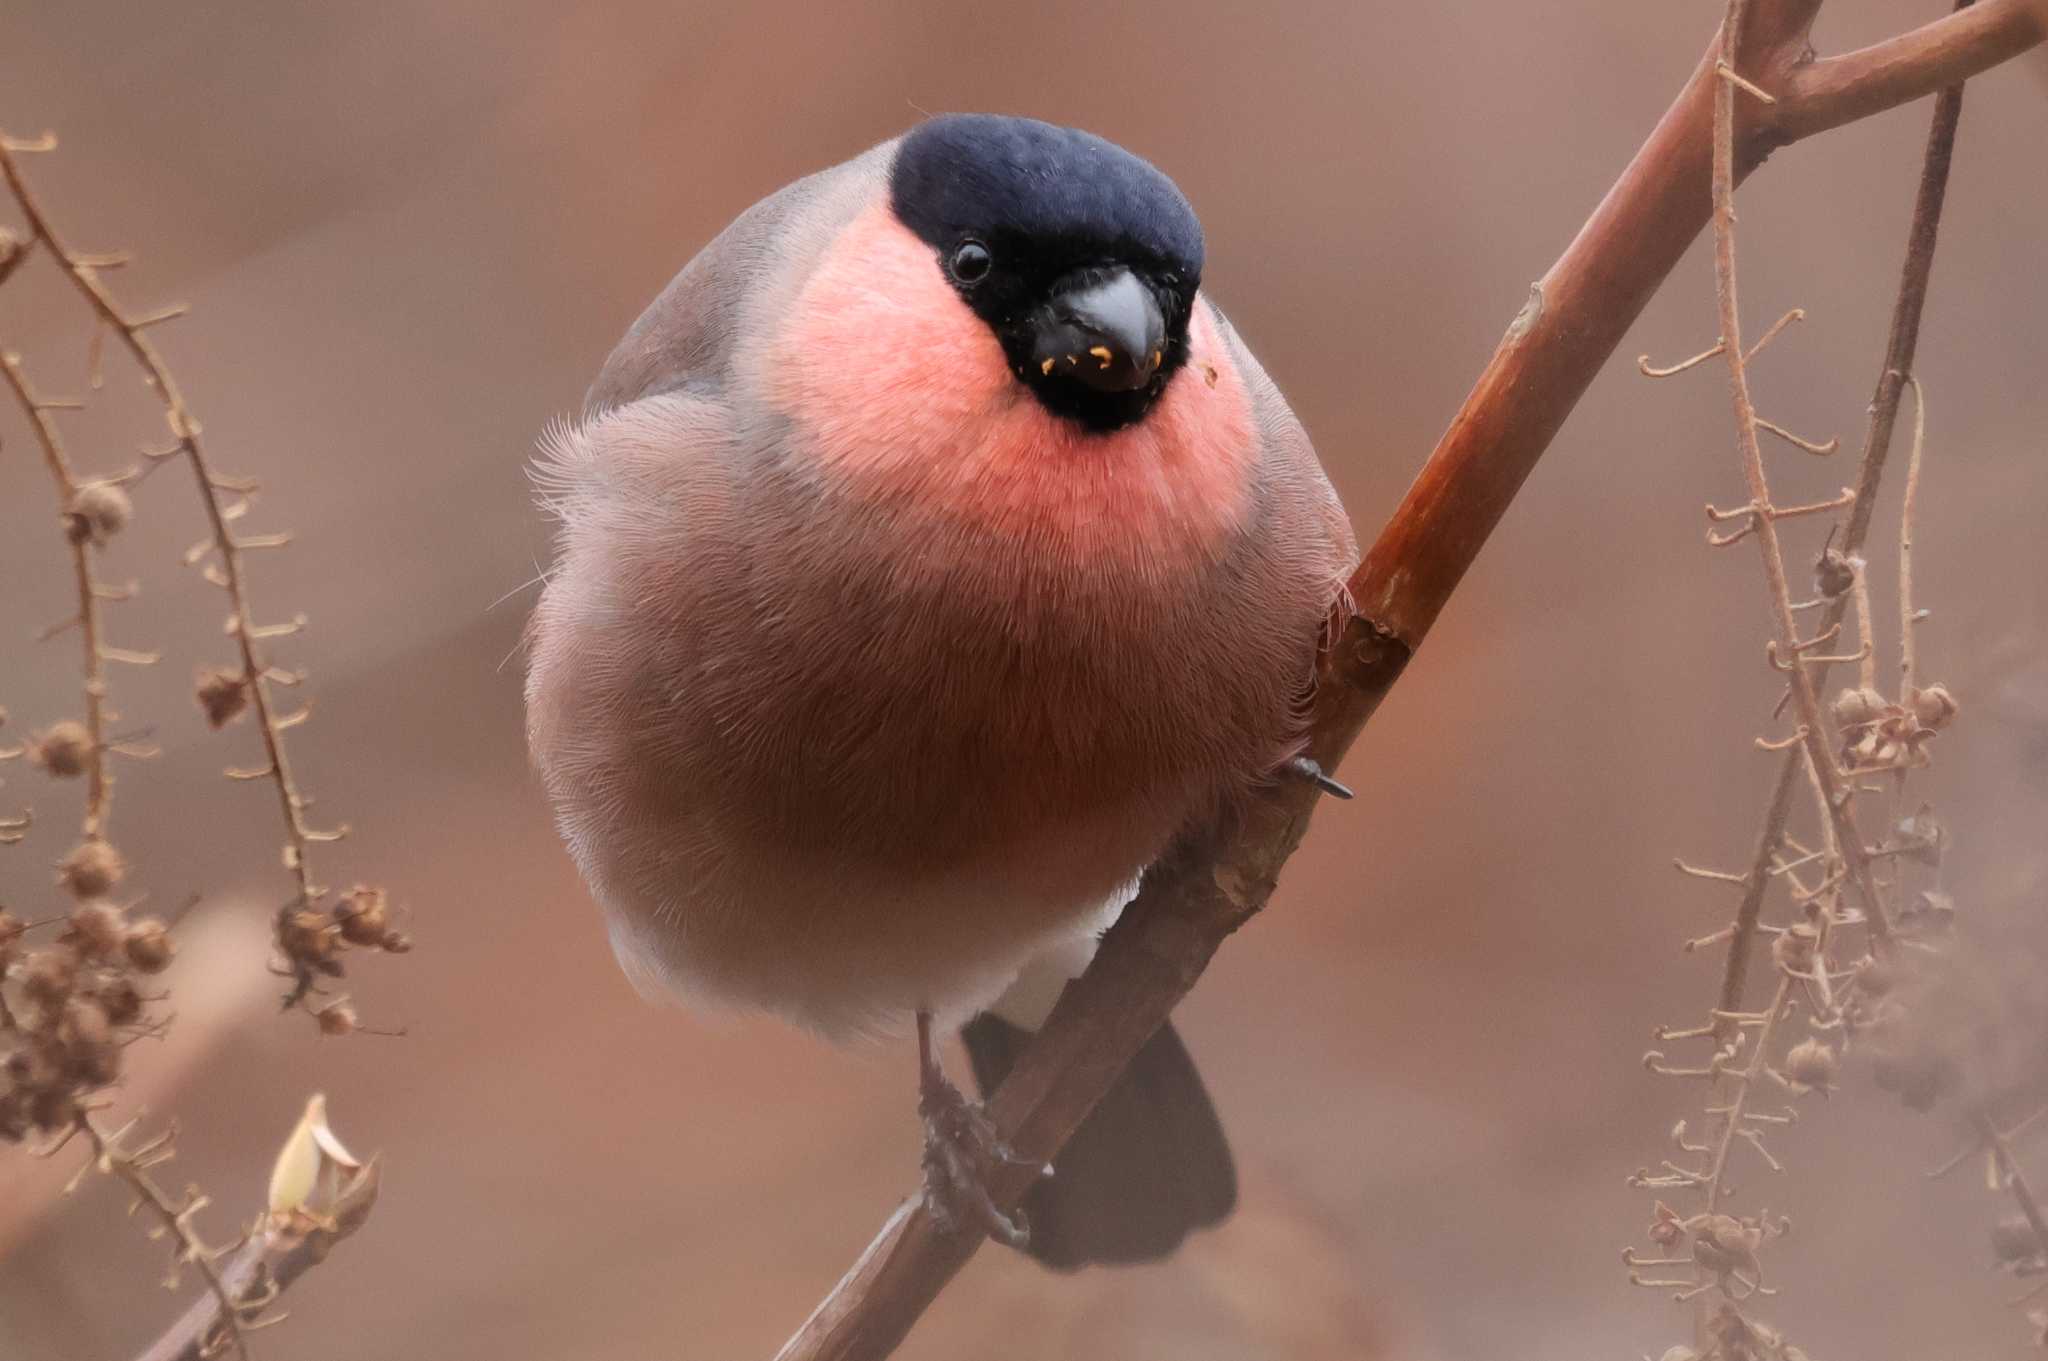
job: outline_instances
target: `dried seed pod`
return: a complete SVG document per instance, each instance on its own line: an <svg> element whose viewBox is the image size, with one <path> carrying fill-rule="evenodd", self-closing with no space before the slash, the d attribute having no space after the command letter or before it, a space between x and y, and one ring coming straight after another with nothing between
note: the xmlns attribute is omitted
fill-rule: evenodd
<svg viewBox="0 0 2048 1361"><path fill-rule="evenodd" d="M203 668L197 674L195 685L196 698L210 726L217 729L226 725L246 710L249 704L249 683L245 672L224 668Z"/></svg>
<svg viewBox="0 0 2048 1361"><path fill-rule="evenodd" d="M288 914L280 923L278 929L279 944L286 954L295 961L313 965L326 960L336 952L339 933L333 914L324 909L308 907Z"/></svg>
<svg viewBox="0 0 2048 1361"><path fill-rule="evenodd" d="M1786 929L1778 934L1772 945L1772 955L1776 964L1785 971L1803 975L1812 973L1817 960L1818 932L1809 924L1799 923Z"/></svg>
<svg viewBox="0 0 2048 1361"><path fill-rule="evenodd" d="M78 964L76 954L69 948L61 945L36 951L27 960L17 975L24 994L42 1011L55 1012L69 996L75 984Z"/></svg>
<svg viewBox="0 0 2048 1361"><path fill-rule="evenodd" d="M139 1020L146 1002L133 979L124 974L109 973L93 989L94 996L112 1024L118 1026L130 1025Z"/></svg>
<svg viewBox="0 0 2048 1361"><path fill-rule="evenodd" d="M125 875L125 859L117 849L104 840L90 839L80 843L59 865L58 882L75 896L81 898L102 898L119 885Z"/></svg>
<svg viewBox="0 0 2048 1361"><path fill-rule="evenodd" d="M1854 584L1856 573L1855 561L1839 550L1829 547L1818 557L1815 569L1815 581L1818 591L1826 598L1835 599L1850 589Z"/></svg>
<svg viewBox="0 0 2048 1361"><path fill-rule="evenodd" d="M1662 1248L1670 1249L1684 1238L1685 1232L1682 1221L1672 1208L1659 1200L1654 1206L1652 1222L1647 1231L1648 1239Z"/></svg>
<svg viewBox="0 0 2048 1361"><path fill-rule="evenodd" d="M382 945L390 934L388 902L386 893L380 888L358 886L345 894L335 910L341 936L352 944L367 946Z"/></svg>
<svg viewBox="0 0 2048 1361"><path fill-rule="evenodd" d="M1883 696L1876 690L1864 687L1845 689L1837 693L1832 702L1832 713L1838 724L1846 728L1861 727L1875 722L1884 716L1889 707Z"/></svg>
<svg viewBox="0 0 2048 1361"><path fill-rule="evenodd" d="M77 1118L78 1106L74 1093L61 1087L53 1087L34 1092L30 1106L30 1116L35 1127L44 1133L53 1133L71 1126Z"/></svg>
<svg viewBox="0 0 2048 1361"><path fill-rule="evenodd" d="M61 1067L47 1043L34 1043L27 1047L15 1050L6 1057L5 1070L15 1087L27 1090L41 1089L60 1082L62 1078Z"/></svg>
<svg viewBox="0 0 2048 1361"><path fill-rule="evenodd" d="M23 1091L13 1091L0 1095L0 1140L16 1144L25 1138L31 1127L30 1095Z"/></svg>
<svg viewBox="0 0 2048 1361"><path fill-rule="evenodd" d="M78 903L69 915L69 928L64 936L87 958L107 958L121 951L127 930L126 914L118 907L102 900L92 899Z"/></svg>
<svg viewBox="0 0 2048 1361"><path fill-rule="evenodd" d="M1831 1047L1810 1036L1787 1051L1784 1066L1785 1075L1799 1090L1829 1093L1836 1087L1840 1069L1839 1057Z"/></svg>
<svg viewBox="0 0 2048 1361"><path fill-rule="evenodd" d="M114 1042L111 1023L103 1009L90 998L74 997L67 1003L57 1029L56 1041L63 1052L65 1065L72 1076L89 1085L103 1085L114 1080L119 1070L119 1049Z"/></svg>
<svg viewBox="0 0 2048 1361"><path fill-rule="evenodd" d="M1958 704L1944 685L1937 684L1923 689L1914 689L1909 696L1909 703L1915 717L1923 728L1937 731L1943 729L1954 719L1958 711Z"/></svg>
<svg viewBox="0 0 2048 1361"><path fill-rule="evenodd" d="M1994 1252L2001 1261L2011 1263L2026 1261L2041 1254L2044 1246L2029 1221L2023 1215L2015 1214L2001 1218L1991 1226L1990 1240Z"/></svg>
<svg viewBox="0 0 2048 1361"><path fill-rule="evenodd" d="M130 523L133 513L133 504L126 491L116 483L105 481L92 481L79 486L66 509L67 533L75 543L88 541L101 546Z"/></svg>
<svg viewBox="0 0 2048 1361"><path fill-rule="evenodd" d="M1921 935L1944 933L1954 930L1957 908L1952 895L1936 890L1924 890L1919 894L1916 902L1900 922L1901 927Z"/></svg>
<svg viewBox="0 0 2048 1361"><path fill-rule="evenodd" d="M1761 1229L1725 1214L1716 1214L1708 1216L1694 1232L1694 1258L1710 1271L1723 1274L1743 1270L1753 1274L1757 1272L1756 1253L1762 1242Z"/></svg>
<svg viewBox="0 0 2048 1361"><path fill-rule="evenodd" d="M336 1000L315 1012L321 1033L330 1036L343 1036L351 1033L358 1028L359 1018L351 1005L345 1000Z"/></svg>
<svg viewBox="0 0 2048 1361"><path fill-rule="evenodd" d="M30 740L28 752L29 759L48 774L58 778L75 778L89 769L94 750L91 734L84 724L75 720L62 720Z"/></svg>
<svg viewBox="0 0 2048 1361"><path fill-rule="evenodd" d="M175 946L165 922L153 917L139 919L129 927L124 942L124 950L129 961L135 968L146 974L160 973L169 966L175 954Z"/></svg>

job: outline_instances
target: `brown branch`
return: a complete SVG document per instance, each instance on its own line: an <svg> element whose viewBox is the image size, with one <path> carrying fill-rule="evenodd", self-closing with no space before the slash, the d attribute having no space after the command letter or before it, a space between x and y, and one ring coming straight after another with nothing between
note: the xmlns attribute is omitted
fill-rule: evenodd
<svg viewBox="0 0 2048 1361"><path fill-rule="evenodd" d="M1400 674L1530 471L1655 290L1708 220L1716 41L1649 139L1560 260L1537 285L1419 476L1348 585L1357 609L1325 653L1310 755L1332 769ZM1093 965L1067 992L989 1105L997 1128L1025 1165L1048 1161L1193 983L1224 938L1261 909L1305 828L1313 794L1291 785L1273 791L1232 831L1192 833L1146 876L1141 894L1107 935ZM979 1235L941 1229L920 1200L901 1205L858 1261L779 1353L780 1361L870 1361L887 1355L979 1245ZM1779 98L1772 124L1752 117L1741 130L1735 173L1754 168L1774 146L1844 119L1807 118L1788 84L1802 65L1818 0L1767 0L1754 16L1738 66ZM2008 0L1990 0L1988 26L2000 41L1967 45L1942 68L1940 83L1976 72L2025 45L2014 33L2032 19ZM1829 71L1826 97L1860 116L1926 91L1888 76L1865 83ZM989 1189L999 1205L1013 1208L1030 1184L1029 1167L1000 1167Z"/></svg>
<svg viewBox="0 0 2048 1361"><path fill-rule="evenodd" d="M2030 0L1982 0L1913 31L1841 56L1812 62L1795 72L1781 93L1781 105L1772 121L1786 140L1798 140L1959 84L1964 80L2020 54L2043 39L2044 9Z"/></svg>

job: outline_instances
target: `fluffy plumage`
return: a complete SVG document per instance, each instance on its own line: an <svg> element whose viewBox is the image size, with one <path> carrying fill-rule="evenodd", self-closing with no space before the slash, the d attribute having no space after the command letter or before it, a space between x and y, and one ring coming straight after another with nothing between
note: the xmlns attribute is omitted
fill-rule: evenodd
<svg viewBox="0 0 2048 1361"><path fill-rule="evenodd" d="M532 624L529 736L567 842L608 914L616 949L635 978L699 1000L774 1011L830 1035L892 1028L920 1005L958 1016L987 1003L1038 949L1102 926L1177 825L1262 780L1297 744L1316 631L1354 549L1301 427L1218 313L1196 307L1186 364L1142 423L1103 435L1053 416L1017 384L991 331L952 289L931 249L889 210L891 143L758 204L694 259L626 336L594 386L585 419L546 449L541 477L561 522L560 557Z"/></svg>
<svg viewBox="0 0 2048 1361"><path fill-rule="evenodd" d="M1005 1009L1030 1027L1177 828L1236 802L1299 748L1318 635L1355 553L1345 520L1298 421L1223 317L1200 295L1201 231L1180 192L1156 169L1100 139L1019 119L953 118L934 122L756 204L690 262L622 339L591 389L583 417L547 437L537 477L560 526L558 559L530 627L529 740L565 839L604 911L620 961L642 987L699 1002L770 1011L835 1038L896 1029L919 1009L957 1022L991 1004L1033 959L1045 960ZM1168 1031L1076 1141L1075 1177L1049 1182L1032 1201L1049 1225L1040 1255L1062 1265L1154 1255L1227 1210L1235 1189L1227 1148L1186 1053ZM980 1075L998 1077L1023 1030L985 1017L970 1034ZM1119 1214L1102 1191L1148 1167L1145 1214Z"/></svg>

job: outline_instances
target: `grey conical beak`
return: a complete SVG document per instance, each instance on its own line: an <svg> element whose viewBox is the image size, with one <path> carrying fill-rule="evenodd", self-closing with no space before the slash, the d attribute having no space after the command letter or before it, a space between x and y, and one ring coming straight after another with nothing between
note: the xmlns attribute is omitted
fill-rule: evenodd
<svg viewBox="0 0 2048 1361"><path fill-rule="evenodd" d="M1163 363L1165 320L1152 291L1130 270L1120 266L1079 272L1056 289L1035 327L1034 362L1045 375L1061 374L1099 391L1131 391L1149 384Z"/></svg>

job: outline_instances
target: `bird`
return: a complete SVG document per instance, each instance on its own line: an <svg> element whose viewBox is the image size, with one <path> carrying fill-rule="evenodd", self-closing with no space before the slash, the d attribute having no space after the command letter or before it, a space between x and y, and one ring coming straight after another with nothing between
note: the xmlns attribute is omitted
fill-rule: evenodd
<svg viewBox="0 0 2048 1361"><path fill-rule="evenodd" d="M1298 774L1341 791L1303 757L1319 647L1345 606L1342 584L1358 554L1346 515L1299 419L1203 286L1205 236L1188 198L1161 169L1104 137L1022 116L949 113L784 188L748 208L683 266L609 353L576 417L549 425L531 473L556 528L555 559L528 626L527 737L542 786L624 971L644 992L701 1007L771 1014L841 1043L917 1033L925 1195L935 1211L1060 1267L1157 1260L1234 1208L1236 1163L1199 1073L1172 1024L1157 1033L1012 1215L996 1208L982 1181L1009 1152L943 1070L942 1038L959 1026L980 1090L991 1091L1175 834Z"/></svg>

